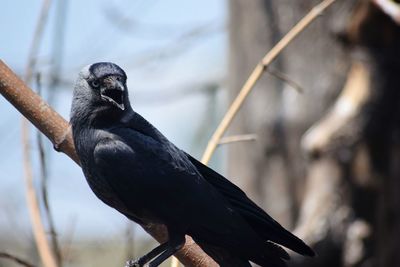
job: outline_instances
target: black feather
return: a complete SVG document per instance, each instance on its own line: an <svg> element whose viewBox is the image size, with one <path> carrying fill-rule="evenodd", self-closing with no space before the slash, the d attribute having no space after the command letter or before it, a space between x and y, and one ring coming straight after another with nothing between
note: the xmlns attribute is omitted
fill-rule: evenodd
<svg viewBox="0 0 400 267"><path fill-rule="evenodd" d="M89 71L94 77L98 78L107 76L112 75L118 75L126 78L126 74L122 68L115 64L106 62L100 62L98 63L92 64L89 69Z"/></svg>

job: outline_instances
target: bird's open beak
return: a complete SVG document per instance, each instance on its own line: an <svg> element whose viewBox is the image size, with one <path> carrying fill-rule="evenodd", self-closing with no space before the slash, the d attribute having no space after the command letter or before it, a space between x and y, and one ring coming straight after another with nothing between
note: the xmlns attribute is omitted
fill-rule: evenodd
<svg viewBox="0 0 400 267"><path fill-rule="evenodd" d="M125 110L124 99L124 92L125 88L123 84L119 81L113 79L113 80L100 90L100 94L102 99L109 102L117 107L122 110Z"/></svg>

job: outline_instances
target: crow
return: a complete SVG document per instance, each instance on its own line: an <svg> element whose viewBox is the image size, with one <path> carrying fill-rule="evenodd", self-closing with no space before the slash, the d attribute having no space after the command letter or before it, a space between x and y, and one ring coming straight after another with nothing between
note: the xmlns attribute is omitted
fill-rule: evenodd
<svg viewBox="0 0 400 267"><path fill-rule="evenodd" d="M153 223L165 225L168 233L168 241L160 245L139 259L128 261L126 266L143 266L148 263L150 267L158 266L182 247L185 241L185 235L191 236L197 244L221 266L251 267L250 261L259 265L274 267L286 266L285 260L289 260L289 255L279 244L303 255L314 256L314 252L301 240L285 229L250 199L246 195L241 189L219 174L174 145L151 124L132 109L128 96L127 77L124 71L118 65L107 62L99 62L83 68L79 74L74 88L70 119L75 147L80 160L83 172L90 187L98 198L135 222L144 225Z"/></svg>

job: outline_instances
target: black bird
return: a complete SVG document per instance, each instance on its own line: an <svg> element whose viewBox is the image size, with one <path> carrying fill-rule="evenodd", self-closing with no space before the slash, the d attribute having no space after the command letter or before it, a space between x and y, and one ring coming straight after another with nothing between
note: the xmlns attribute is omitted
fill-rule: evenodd
<svg viewBox="0 0 400 267"><path fill-rule="evenodd" d="M74 89L70 121L72 128L74 141L84 174L93 192L105 203L139 224L156 223L165 224L170 239L136 261L128 261L127 266L142 266L150 261L149 266L157 266L180 249L184 245L185 235L191 236L201 248L222 266L250 266L250 261L265 267L286 266L285 261L290 258L286 251L278 245L282 245L302 255L313 256L314 252L301 240L285 229L245 195L243 191L221 175L201 163L174 145L146 120L131 108L126 83L127 78L125 73L117 64L101 62L86 67L80 72Z"/></svg>

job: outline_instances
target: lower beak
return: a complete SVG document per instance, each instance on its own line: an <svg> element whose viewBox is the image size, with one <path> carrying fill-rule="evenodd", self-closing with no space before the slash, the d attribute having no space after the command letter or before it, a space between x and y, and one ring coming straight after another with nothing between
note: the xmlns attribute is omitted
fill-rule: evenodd
<svg viewBox="0 0 400 267"><path fill-rule="evenodd" d="M124 99L124 91L125 89L123 85L117 81L116 82L115 86L109 87L109 86L102 88L101 87L100 94L102 99L109 102L115 106L122 110L125 110Z"/></svg>

